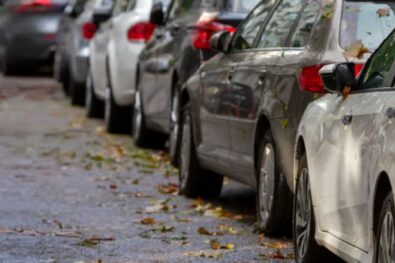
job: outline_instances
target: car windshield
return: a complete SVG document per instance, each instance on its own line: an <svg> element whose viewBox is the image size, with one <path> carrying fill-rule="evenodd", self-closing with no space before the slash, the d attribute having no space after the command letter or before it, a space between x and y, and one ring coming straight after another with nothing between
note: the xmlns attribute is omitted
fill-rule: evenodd
<svg viewBox="0 0 395 263"><path fill-rule="evenodd" d="M224 0L225 9L232 12L241 13L248 13L261 1L257 0Z"/></svg>
<svg viewBox="0 0 395 263"><path fill-rule="evenodd" d="M344 1L343 14L341 23L340 44L345 50L352 48L356 45L359 45L373 52L380 44L391 32L395 26L395 19L394 14L395 6L395 2L391 1L382 1L378 2L370 1Z"/></svg>

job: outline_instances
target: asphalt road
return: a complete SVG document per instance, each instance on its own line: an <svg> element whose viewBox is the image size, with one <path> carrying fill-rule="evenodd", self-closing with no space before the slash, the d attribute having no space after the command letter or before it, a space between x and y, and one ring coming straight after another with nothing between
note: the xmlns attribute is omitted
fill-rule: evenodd
<svg viewBox="0 0 395 263"><path fill-rule="evenodd" d="M189 262L293 262L293 249L289 239L269 239L255 232L255 203L254 190L226 179L222 196L216 200L191 200L177 195L177 181L176 172L169 164L167 157L162 151L137 150L128 136L114 136L106 134L100 120L86 120L83 109L71 107L63 95L59 86L49 79L41 78L11 78L0 79L0 262Z"/></svg>

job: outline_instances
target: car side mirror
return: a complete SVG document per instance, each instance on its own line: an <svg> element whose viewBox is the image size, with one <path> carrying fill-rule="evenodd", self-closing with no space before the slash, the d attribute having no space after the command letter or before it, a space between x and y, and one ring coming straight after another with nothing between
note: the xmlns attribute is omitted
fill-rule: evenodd
<svg viewBox="0 0 395 263"><path fill-rule="evenodd" d="M215 51L225 53L228 51L231 39L231 33L228 31L220 31L213 35L210 40L210 48Z"/></svg>
<svg viewBox="0 0 395 263"><path fill-rule="evenodd" d="M165 18L164 7L162 2L158 2L153 5L150 16L150 21L152 24L159 25L164 25L165 23Z"/></svg>
<svg viewBox="0 0 395 263"><path fill-rule="evenodd" d="M92 19L94 24L98 27L103 23L110 19L112 15L112 10L110 9L106 10L100 9L101 10L97 9L98 10L94 10Z"/></svg>
<svg viewBox="0 0 395 263"><path fill-rule="evenodd" d="M355 63L341 63L339 64L332 64L324 66L320 71L320 75L326 90L330 93L339 93L339 94L343 93L345 87L352 88L357 84L355 73Z"/></svg>

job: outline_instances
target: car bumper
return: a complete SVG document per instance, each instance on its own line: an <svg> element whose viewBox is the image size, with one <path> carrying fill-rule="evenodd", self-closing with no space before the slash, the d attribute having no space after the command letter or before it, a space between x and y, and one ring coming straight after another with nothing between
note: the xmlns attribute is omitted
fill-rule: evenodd
<svg viewBox="0 0 395 263"><path fill-rule="evenodd" d="M87 76L88 75L89 55L90 54L89 47L82 47L71 59L71 68L72 76L75 82L80 83L82 84L86 82Z"/></svg>
<svg viewBox="0 0 395 263"><path fill-rule="evenodd" d="M33 34L29 35L27 34L14 37L11 41L8 42L6 46L5 51L6 60L7 64L13 64L27 62L43 62L52 63L56 49L55 34Z"/></svg>

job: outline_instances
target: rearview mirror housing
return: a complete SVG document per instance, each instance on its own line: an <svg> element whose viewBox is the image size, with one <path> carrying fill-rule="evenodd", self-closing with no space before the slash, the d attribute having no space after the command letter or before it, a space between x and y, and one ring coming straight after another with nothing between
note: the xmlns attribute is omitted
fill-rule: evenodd
<svg viewBox="0 0 395 263"><path fill-rule="evenodd" d="M332 64L324 66L320 71L320 75L326 90L330 93L337 93L341 94L345 87L353 88L357 83L355 75L355 63L341 63L339 64Z"/></svg>
<svg viewBox="0 0 395 263"><path fill-rule="evenodd" d="M213 35L210 40L210 48L215 51L225 53L228 51L231 39L232 34L228 31L220 31Z"/></svg>
<svg viewBox="0 0 395 263"><path fill-rule="evenodd" d="M151 10L150 18L150 22L153 24L157 25L161 25L160 26L165 24L165 16L164 7L162 3L163 2L158 2L154 4Z"/></svg>

